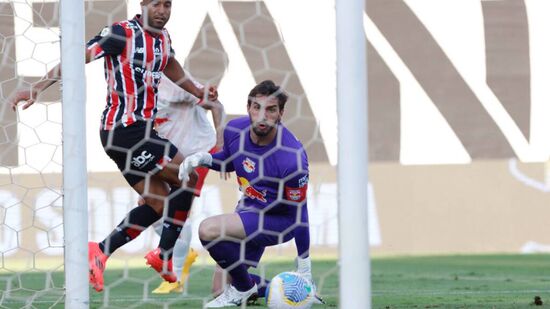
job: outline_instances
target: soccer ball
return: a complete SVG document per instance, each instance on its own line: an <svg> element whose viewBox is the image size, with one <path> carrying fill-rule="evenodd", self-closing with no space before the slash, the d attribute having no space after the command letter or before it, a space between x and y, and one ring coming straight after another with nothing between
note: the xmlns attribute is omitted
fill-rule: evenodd
<svg viewBox="0 0 550 309"><path fill-rule="evenodd" d="M313 303L315 294L314 287L310 281L298 273L292 272L284 272L277 275L272 279L267 288L265 297L268 308L273 309L289 309L293 308L304 309L311 308Z"/></svg>

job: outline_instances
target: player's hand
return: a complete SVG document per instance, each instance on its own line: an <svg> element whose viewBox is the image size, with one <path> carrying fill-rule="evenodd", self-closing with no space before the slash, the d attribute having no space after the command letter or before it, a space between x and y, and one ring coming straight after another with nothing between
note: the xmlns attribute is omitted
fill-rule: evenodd
<svg viewBox="0 0 550 309"><path fill-rule="evenodd" d="M216 86L210 86L208 89L208 97L207 97L209 101L216 101L218 97L218 93L217 88Z"/></svg>
<svg viewBox="0 0 550 309"><path fill-rule="evenodd" d="M205 152L198 152L185 158L183 163L179 166L179 173L178 178L183 182L187 182L189 179L189 174L193 172L196 167L201 166L211 166L212 162L212 157L209 153Z"/></svg>
<svg viewBox="0 0 550 309"><path fill-rule="evenodd" d="M31 88L23 88L25 89L20 89L16 91L13 95L9 97L7 102L12 108L15 112L19 103L20 102L25 102L23 105L23 110L27 109L29 107L33 104L35 103L37 97L37 93L35 90L31 90Z"/></svg>
<svg viewBox="0 0 550 309"><path fill-rule="evenodd" d="M299 273L308 280L309 280L313 287L314 292L315 291L314 295L313 304L325 304L325 302L322 298L317 292L317 288L315 283L313 280L311 268L311 259L310 257L304 258L297 257L295 260L296 266L296 272Z"/></svg>
<svg viewBox="0 0 550 309"><path fill-rule="evenodd" d="M213 153L215 153L221 151L223 147L224 142L223 131L224 130L219 130L217 131L216 132L216 144L215 144Z"/></svg>
<svg viewBox="0 0 550 309"><path fill-rule="evenodd" d="M227 172L221 173L220 171L220 178L224 180L227 180L231 178L231 172Z"/></svg>
<svg viewBox="0 0 550 309"><path fill-rule="evenodd" d="M310 257L304 258L297 257L295 260L296 268L296 272L301 274L311 282L313 282L311 267L311 261Z"/></svg>

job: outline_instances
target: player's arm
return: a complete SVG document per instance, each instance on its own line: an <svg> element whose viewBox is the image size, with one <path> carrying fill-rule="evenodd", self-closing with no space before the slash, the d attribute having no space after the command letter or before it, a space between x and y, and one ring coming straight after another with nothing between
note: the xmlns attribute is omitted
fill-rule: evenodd
<svg viewBox="0 0 550 309"><path fill-rule="evenodd" d="M213 101L217 100L218 93L216 87L209 87L207 95L204 90L196 86L191 79L186 76L185 72L179 62L174 57L170 57L166 66L163 72L165 75L177 85L186 91L192 94L196 97L200 99L207 99Z"/></svg>
<svg viewBox="0 0 550 309"><path fill-rule="evenodd" d="M200 106L206 109L211 111L213 121L216 133L216 143L215 148L217 152L222 149L224 142L224 135L223 124L225 117L225 113L223 105L217 100L215 101L205 101L201 102Z"/></svg>
<svg viewBox="0 0 550 309"><path fill-rule="evenodd" d="M206 167L213 170L223 172L231 172L235 170L234 166L229 159L232 154L229 149L228 145L232 138L238 138L240 134L235 134L226 128L224 131L224 138L225 142L221 150L213 154L206 152L198 152L190 156L186 157L184 161L180 170L180 179L182 179L182 169L185 174L189 174L197 167L201 166Z"/></svg>
<svg viewBox="0 0 550 309"><path fill-rule="evenodd" d="M284 199L289 202L289 207L298 207L301 215L300 219L294 231L294 239L297 249L297 256L296 261L297 271L303 275L311 281L312 280L311 261L309 256L310 242L309 219L307 205L307 193L309 178L307 155L304 150L301 156L301 163L289 168L288 171L293 176L284 183Z"/></svg>
<svg viewBox="0 0 550 309"><path fill-rule="evenodd" d="M284 199L288 201L289 207L295 207L299 208L299 212L301 215L300 222L296 222L297 226L295 230L295 241L297 249L298 261L310 258L309 257L310 241L308 213L307 206L307 198L308 178L309 176L306 170L285 182L284 187ZM307 273L312 271L304 266L301 270L299 266L297 271Z"/></svg>
<svg viewBox="0 0 550 309"><path fill-rule="evenodd" d="M213 160L212 164L210 168L214 170L226 173L236 171L231 159L230 158L235 154L231 152L229 145L235 143L240 143L240 134L229 124L223 129L223 147L217 152L213 154Z"/></svg>
<svg viewBox="0 0 550 309"><path fill-rule="evenodd" d="M307 208L304 203L302 210L302 215L301 224L294 231L295 236L294 239L297 248L296 269L297 272L303 274L308 280L312 281L311 259L309 255L310 243L310 234L308 216L307 212Z"/></svg>
<svg viewBox="0 0 550 309"><path fill-rule="evenodd" d="M61 79L61 64L58 64L49 71L39 81L32 84L28 87L24 87L17 90L14 95L8 98L8 102L14 111L16 110L17 106L20 102L25 101L22 109L24 110L34 104L39 95L51 86ZM90 62L91 54L87 49L86 52L86 63Z"/></svg>
<svg viewBox="0 0 550 309"><path fill-rule="evenodd" d="M226 143L224 143L222 150L212 155L207 152L198 152L185 158L183 163L180 165L179 172L178 176L180 180L185 181L189 180L189 174L193 173L194 169L200 166L206 167L210 169L222 172L231 172L235 170L233 164L228 160L231 155ZM224 131L224 139L226 142L229 141L228 136L228 132L227 127ZM239 136L238 134L235 135Z"/></svg>
<svg viewBox="0 0 550 309"><path fill-rule="evenodd" d="M85 52L85 63L88 63L94 60L102 57L108 54L120 54L124 48L126 39L124 29L119 25L112 25L114 26L104 28L98 35L88 42ZM26 101L23 105L23 109L26 109L35 103L38 96L56 82L61 79L61 63L53 68L37 82L32 84L30 87L25 87L17 90L14 95L8 98L8 102L14 111L15 111L19 102Z"/></svg>

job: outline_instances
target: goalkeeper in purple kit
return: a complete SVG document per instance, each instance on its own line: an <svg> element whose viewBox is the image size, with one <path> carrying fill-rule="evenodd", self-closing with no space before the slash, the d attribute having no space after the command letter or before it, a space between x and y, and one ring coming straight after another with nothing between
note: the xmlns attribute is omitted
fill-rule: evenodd
<svg viewBox="0 0 550 309"><path fill-rule="evenodd" d="M298 252L298 270L311 280L311 262L309 256L309 232L308 213L306 199L309 175L307 154L299 140L281 123L287 96L273 81L266 80L255 86L250 92L247 105L248 116L235 119L229 122L224 131L224 148L213 156L203 151L187 157L180 167L180 179L185 181L194 168L201 166L224 172L235 172L243 196L237 206L235 213L218 215L205 219L199 226L199 238L217 264L229 273L231 281L222 294L207 304L208 308L236 306L253 301L265 292L259 286L262 281L260 277L248 273L249 266L256 267L266 247L283 243L295 238Z"/></svg>

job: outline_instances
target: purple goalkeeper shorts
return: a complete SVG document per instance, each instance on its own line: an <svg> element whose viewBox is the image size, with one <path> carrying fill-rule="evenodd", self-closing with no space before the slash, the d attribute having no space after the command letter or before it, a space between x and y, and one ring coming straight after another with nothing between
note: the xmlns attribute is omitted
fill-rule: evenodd
<svg viewBox="0 0 550 309"><path fill-rule="evenodd" d="M240 211L236 213L240 216L247 236L245 244L245 263L250 266L256 267L261 258L266 247L280 244L288 241L294 238L294 228L298 226L295 216L275 214L270 214L252 211Z"/></svg>

